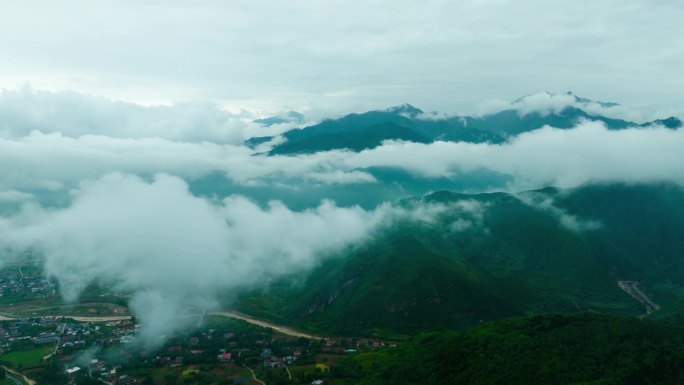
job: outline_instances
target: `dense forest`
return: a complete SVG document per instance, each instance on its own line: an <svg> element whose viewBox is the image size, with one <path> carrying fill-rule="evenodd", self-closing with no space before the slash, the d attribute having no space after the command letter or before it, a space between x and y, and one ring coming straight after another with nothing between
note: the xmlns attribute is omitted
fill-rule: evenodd
<svg viewBox="0 0 684 385"><path fill-rule="evenodd" d="M392 384L397 385L420 384L507 384L591 384L595 385L630 384L675 384L684 382L684 329L639 319L590 314L577 315L550 315L527 318L513 318L484 324L465 332L449 332L422 334L399 346L382 351L360 354L347 358L333 370L334 384Z"/></svg>

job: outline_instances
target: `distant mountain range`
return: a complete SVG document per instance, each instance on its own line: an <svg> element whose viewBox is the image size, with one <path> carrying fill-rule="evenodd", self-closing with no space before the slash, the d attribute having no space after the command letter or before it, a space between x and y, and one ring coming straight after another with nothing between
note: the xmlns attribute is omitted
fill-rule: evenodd
<svg viewBox="0 0 684 385"><path fill-rule="evenodd" d="M405 200L407 207L420 202L447 207L433 222L402 221L358 249L350 250L338 258L330 259L309 275L289 278L273 285L270 290L242 296L238 308L247 313L318 332L393 337L414 334L421 331L465 328L481 322L517 315L580 312L598 312L621 315L637 315L646 313L645 307L618 286L619 280L638 281L640 289L662 308L648 317L684 325L684 306L681 295L684 284L684 261L681 253L684 248L684 188L669 184L635 185L616 184L587 186L570 190L546 189L524 193L459 194L444 191L431 194L419 200Z"/></svg>
<svg viewBox="0 0 684 385"><path fill-rule="evenodd" d="M527 99L521 98L511 103L511 108L495 113L482 116L465 116L443 117L433 114L427 114L410 104L406 104L381 110L350 114L337 119L328 119L314 125L287 131L283 134L285 141L269 150L269 155L279 155L302 154L341 149L359 151L376 147L386 140L397 140L421 143L428 143L436 141L460 141L474 143L501 143L514 136L546 126L564 129L572 128L582 120L601 121L610 129L616 130L634 127L649 127L657 124L673 129L682 127L681 119L674 117L641 123L612 118L587 112L582 108L593 103L604 108L616 107L617 103L605 102L596 102L568 93L574 103L558 110L529 112L523 113L517 108ZM291 111L287 117L275 117L254 121L265 125L301 121L302 116ZM247 145L254 146L274 139L274 137L255 137L246 141Z"/></svg>
<svg viewBox="0 0 684 385"><path fill-rule="evenodd" d="M283 115L279 116L275 116L259 119L254 120L254 122L266 127L279 124L291 123L300 124L304 123L304 115L298 112L294 111L289 111Z"/></svg>

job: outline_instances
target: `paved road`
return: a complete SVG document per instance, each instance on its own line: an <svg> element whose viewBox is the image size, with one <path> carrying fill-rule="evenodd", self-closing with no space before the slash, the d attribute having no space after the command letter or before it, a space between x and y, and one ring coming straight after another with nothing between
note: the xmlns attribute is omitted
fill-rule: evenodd
<svg viewBox="0 0 684 385"><path fill-rule="evenodd" d="M112 321L129 320L133 317L129 316L75 316L56 314L43 314L41 315L28 315L20 317L3 315L0 315L0 321L9 320L14 320L22 318L30 318L53 317L60 317L74 320L84 322L105 322Z"/></svg>

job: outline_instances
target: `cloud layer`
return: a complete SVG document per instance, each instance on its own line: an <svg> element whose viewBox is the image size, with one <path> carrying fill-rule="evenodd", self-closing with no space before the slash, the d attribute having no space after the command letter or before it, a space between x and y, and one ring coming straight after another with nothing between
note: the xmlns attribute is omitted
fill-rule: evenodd
<svg viewBox="0 0 684 385"><path fill-rule="evenodd" d="M263 208L241 195L214 201L193 196L183 179L161 173L147 181L136 176L116 173L91 181L84 181L72 193L73 199L69 207L49 209L30 203L14 216L0 217L0 250L7 254L30 251L42 261L46 274L59 280L61 294L68 301L75 301L90 284L95 283L121 293L130 293L129 307L142 323L141 341L152 348L164 341L163 336L196 323L206 312L217 306L217 300L249 289L266 286L275 279L312 269L324 259L341 254L346 250L361 245L380 231L399 221L413 221L432 223L440 216L447 213L457 221L451 230L458 231L481 225L484 207L475 201L459 201L448 204L427 204L416 202L407 206L384 204L372 210L364 210L357 206L342 208L327 200L311 210L293 211L278 201L273 201Z"/></svg>
<svg viewBox="0 0 684 385"><path fill-rule="evenodd" d="M84 183L75 191L73 203L68 207L56 210L47 210L36 206L28 207L16 216L0 220L2 231L0 244L18 250L33 250L44 257L45 273L59 279L62 296L73 302L90 283L97 283L121 292L133 293L129 305L144 325L143 340L153 344L159 337L198 319L187 316L201 314L214 306L217 295L266 285L275 278L311 268L327 255L331 255L366 239L388 216L389 206L383 206L373 211L365 211L357 207L339 208L331 202L324 202L315 209L295 212L275 201L263 208L243 197L235 196L216 202L194 197L180 178L159 174L150 183L132 175L110 174L98 180Z"/></svg>
<svg viewBox="0 0 684 385"><path fill-rule="evenodd" d="M366 169L374 167L383 167L399 169L421 178L459 178L460 173L480 169L486 169L512 177L511 190L522 190L548 186L571 187L590 182L609 182L613 181L644 182L662 180L684 183L684 170L681 166L684 131L658 127L612 131L595 122L584 122L569 131L548 127L521 135L502 145L442 142L427 144L388 142L377 148L360 152L334 151L298 156L262 156L247 147L227 144L176 142L159 138L125 139L94 135L71 138L58 133L46 134L36 132L18 139L0 139L0 164L11 166L0 169L0 191L21 191L29 189L69 189L83 179L92 179L114 171L146 175L163 172L193 179L217 170L236 183L246 185L283 185L300 183L337 184L378 183Z"/></svg>
<svg viewBox="0 0 684 385"><path fill-rule="evenodd" d="M0 137L9 138L21 138L33 131L39 131L47 134L58 133L67 137L76 138L87 135L97 135L123 139L159 138L179 142L208 142L226 144L240 144L247 139L254 136L275 135L286 129L292 128L292 124L283 124L270 127L263 127L252 122L257 116L244 110L239 113L231 113L210 102L188 102L169 105L145 106L72 92L48 92L25 87L15 90L3 90L0 94Z"/></svg>

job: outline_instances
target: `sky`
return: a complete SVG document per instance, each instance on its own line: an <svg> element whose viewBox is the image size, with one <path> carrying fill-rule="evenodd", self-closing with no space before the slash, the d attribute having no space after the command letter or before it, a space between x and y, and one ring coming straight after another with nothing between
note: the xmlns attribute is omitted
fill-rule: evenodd
<svg viewBox="0 0 684 385"><path fill-rule="evenodd" d="M13 89L29 84L36 89L52 91L71 90L135 103L152 104L197 101L213 101L231 110L277 111L290 109L334 113L381 108L408 102L427 110L467 113L476 110L483 101L512 99L544 90L555 92L570 90L595 100L616 101L645 111L680 112L684 103L682 67L684 60L684 6L679 1L601 0L586 3L550 0L382 1L206 1L103 1L65 0L48 2L30 1L4 3L0 18L0 88Z"/></svg>

